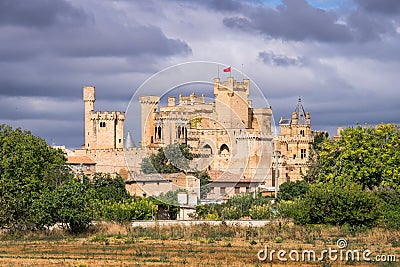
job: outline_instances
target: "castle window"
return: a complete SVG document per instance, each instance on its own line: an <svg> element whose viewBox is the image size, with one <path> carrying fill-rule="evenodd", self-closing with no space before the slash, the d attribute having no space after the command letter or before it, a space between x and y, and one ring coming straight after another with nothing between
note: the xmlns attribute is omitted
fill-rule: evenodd
<svg viewBox="0 0 400 267"><path fill-rule="evenodd" d="M229 152L229 148L226 144L222 144L224 145L221 145L220 150L220 154L229 154L230 150Z"/></svg>
<svg viewBox="0 0 400 267"><path fill-rule="evenodd" d="M306 158L306 149L301 149L301 154L300 152L301 158L302 159Z"/></svg>
<svg viewBox="0 0 400 267"><path fill-rule="evenodd" d="M106 123L104 122L100 122L100 127L106 127Z"/></svg>
<svg viewBox="0 0 400 267"><path fill-rule="evenodd" d="M304 137L305 135L305 134L304 130L300 130L300 135Z"/></svg>
<svg viewBox="0 0 400 267"><path fill-rule="evenodd" d="M119 139L119 143L121 143L121 139Z"/></svg>

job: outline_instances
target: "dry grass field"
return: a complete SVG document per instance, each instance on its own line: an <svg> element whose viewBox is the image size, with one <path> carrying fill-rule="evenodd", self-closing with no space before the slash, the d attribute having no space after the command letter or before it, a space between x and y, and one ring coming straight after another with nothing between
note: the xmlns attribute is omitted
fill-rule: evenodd
<svg viewBox="0 0 400 267"><path fill-rule="evenodd" d="M91 233L79 236L71 236L61 230L57 231L36 233L4 233L0 235L0 266L227 266L231 267L238 266L400 266L400 231L390 231L382 229L375 229L355 232L335 227L319 226L305 227L297 226L287 222L279 222L257 228L221 225L217 226L203 225L189 227L179 226L143 228L133 228L109 223L96 226ZM332 261L326 260L315 261L281 262L274 256L273 262L257 260L257 252L267 245L269 249L280 250L315 250L318 257L323 249L332 248L337 248L336 241L340 238L345 238L349 244L346 249L363 250L368 249L372 252L371 257L378 255L398 255L397 262Z"/></svg>

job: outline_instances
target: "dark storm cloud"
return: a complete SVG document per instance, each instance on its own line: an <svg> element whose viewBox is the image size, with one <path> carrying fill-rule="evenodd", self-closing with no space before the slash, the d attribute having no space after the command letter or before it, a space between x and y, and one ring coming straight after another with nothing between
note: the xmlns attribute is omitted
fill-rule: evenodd
<svg viewBox="0 0 400 267"><path fill-rule="evenodd" d="M52 47L56 52L66 56L81 57L128 57L149 54L157 56L166 56L178 54L190 54L192 51L188 44L180 40L167 38L160 28L152 26L146 26L138 25L134 27L110 27L99 29L90 28L67 33L68 41L61 39L54 40Z"/></svg>
<svg viewBox="0 0 400 267"><path fill-rule="evenodd" d="M396 30L391 22L387 18L380 16L373 16L367 13L359 11L354 11L348 16L347 23L353 34L354 39L362 43L369 41L376 40L381 40L383 36L389 33L395 34Z"/></svg>
<svg viewBox="0 0 400 267"><path fill-rule="evenodd" d="M304 59L301 57L290 57L283 55L278 55L274 54L276 53L263 51L264 52L259 52L259 53L258 57L266 64L268 64L274 66L284 66L282 67L291 66L300 66L304 64Z"/></svg>
<svg viewBox="0 0 400 267"><path fill-rule="evenodd" d="M198 4L203 5L212 10L222 12L226 12L237 11L245 9L247 9L249 3L256 2L256 1L248 1L226 0L193 0L189 2L185 0L172 0L183 4Z"/></svg>
<svg viewBox="0 0 400 267"><path fill-rule="evenodd" d="M0 70L0 95L7 96L44 96L73 98L82 94L78 90L87 83L101 84L106 78L115 80L117 75L152 69L157 62L172 56L185 56L191 53L191 48L187 43L181 40L167 37L159 27L152 25L142 25L137 22L127 24L118 16L113 16L109 19L104 16L109 10L111 2L106 1L92 9L75 8L71 3L63 0L57 1L52 0L12 1L0 0ZM127 97L124 93L120 94L114 90L110 97ZM75 23L63 23L73 19Z"/></svg>
<svg viewBox="0 0 400 267"><path fill-rule="evenodd" d="M243 17L239 16L227 17L222 21L228 28L236 28L248 31L255 31L273 38L279 38L287 40L294 40L298 41L309 40L313 40L325 42L346 42L351 40L351 34L349 30L346 26L337 23L338 18L333 12L329 12L309 5L305 0L283 0L283 4L279 6L275 9L263 7L250 10Z"/></svg>
<svg viewBox="0 0 400 267"><path fill-rule="evenodd" d="M86 19L83 11L73 6L68 2L64 0L27 0L0 0L0 25L8 25L30 27L47 27L55 25L53 24L72 23L79 23Z"/></svg>
<svg viewBox="0 0 400 267"><path fill-rule="evenodd" d="M356 4L357 4L365 10L369 12L375 13L379 13L391 15L396 14L400 14L400 1L398 0L354 0Z"/></svg>

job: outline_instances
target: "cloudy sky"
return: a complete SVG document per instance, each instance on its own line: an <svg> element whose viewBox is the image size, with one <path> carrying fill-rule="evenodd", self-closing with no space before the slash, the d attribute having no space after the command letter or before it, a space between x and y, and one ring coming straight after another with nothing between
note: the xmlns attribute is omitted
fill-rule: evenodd
<svg viewBox="0 0 400 267"><path fill-rule="evenodd" d="M300 95L306 110L311 112L313 129L325 129L331 132L338 126L353 125L357 122L374 124L382 122L400 123L400 0L252 0L245 1L225 0L146 0L0 0L0 123L31 130L33 134L43 137L50 143L78 148L83 142L83 116L82 87L86 85L96 85L97 110L125 110L133 93L148 77L169 66L190 61L208 61L217 62L243 70L262 90L274 110L275 119L290 116Z"/></svg>

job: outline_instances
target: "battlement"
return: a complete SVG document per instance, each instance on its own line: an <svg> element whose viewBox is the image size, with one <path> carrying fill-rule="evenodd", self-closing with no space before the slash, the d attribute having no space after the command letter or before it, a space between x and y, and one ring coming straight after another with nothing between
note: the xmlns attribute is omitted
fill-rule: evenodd
<svg viewBox="0 0 400 267"><path fill-rule="evenodd" d="M160 97L158 96L140 96L139 98L139 102L142 104L152 104L154 105L159 103L160 101Z"/></svg>
<svg viewBox="0 0 400 267"><path fill-rule="evenodd" d="M222 89L229 90L235 92L244 92L248 94L249 94L250 88L250 80L248 79L243 79L243 81L241 82L236 81L233 77L228 77L227 81L225 81L221 83L220 78L214 78L214 90L217 89Z"/></svg>
<svg viewBox="0 0 400 267"><path fill-rule="evenodd" d="M200 97L198 96L193 92L188 96L182 96L182 94L179 95L179 105L188 105L201 104L205 104L205 97L203 93Z"/></svg>
<svg viewBox="0 0 400 267"><path fill-rule="evenodd" d="M91 117L91 120L115 120L124 121L125 119L125 112L114 111L108 112L110 111L103 111L105 112L100 111L96 111Z"/></svg>

